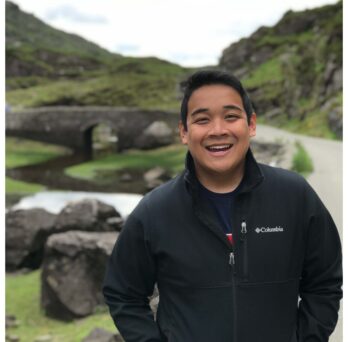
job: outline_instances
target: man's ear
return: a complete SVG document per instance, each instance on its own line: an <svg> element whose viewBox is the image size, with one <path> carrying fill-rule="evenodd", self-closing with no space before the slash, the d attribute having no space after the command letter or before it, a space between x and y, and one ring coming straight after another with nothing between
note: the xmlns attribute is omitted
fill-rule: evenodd
<svg viewBox="0 0 348 342"><path fill-rule="evenodd" d="M181 120L180 119L179 126L179 132L181 140L182 143L186 145L187 143L187 131L184 126Z"/></svg>
<svg viewBox="0 0 348 342"><path fill-rule="evenodd" d="M249 129L249 137L254 137L256 134L256 113L252 113L251 118L250 116Z"/></svg>

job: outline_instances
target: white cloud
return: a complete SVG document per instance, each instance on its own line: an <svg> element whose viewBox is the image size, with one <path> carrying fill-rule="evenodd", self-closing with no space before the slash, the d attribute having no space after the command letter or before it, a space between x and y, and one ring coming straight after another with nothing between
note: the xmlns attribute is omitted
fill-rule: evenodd
<svg viewBox="0 0 348 342"><path fill-rule="evenodd" d="M23 10L31 12L49 24L65 31L75 33L112 51L137 56L147 56L152 55L188 66L197 66L217 63L223 49L241 38L249 35L262 25L270 26L275 24L288 9L301 10L335 2L337 0L263 0L244 0L237 3L230 0L209 0L202 2L191 0L102 0L97 1L92 0L47 0L14 0Z"/></svg>
<svg viewBox="0 0 348 342"><path fill-rule="evenodd" d="M53 21L62 18L63 20L70 21L74 23L79 22L86 23L90 23L107 24L107 21L105 17L92 14L84 13L78 10L70 5L65 5L55 8L51 9L47 11L45 18L49 21Z"/></svg>

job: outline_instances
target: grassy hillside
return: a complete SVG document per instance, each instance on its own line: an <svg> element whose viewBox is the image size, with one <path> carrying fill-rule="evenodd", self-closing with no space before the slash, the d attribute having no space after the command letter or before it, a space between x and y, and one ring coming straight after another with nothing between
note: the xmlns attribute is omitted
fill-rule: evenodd
<svg viewBox="0 0 348 342"><path fill-rule="evenodd" d="M42 83L25 88L17 88L6 93L6 102L12 106L32 107L58 105L79 105L130 106L134 107L172 109L178 107L178 93L177 84L187 71L179 66L154 58L124 58L115 59L112 63L106 65L100 70L90 71L77 79L67 78L55 80L46 80ZM7 80L8 83L15 82L25 82L25 77Z"/></svg>
<svg viewBox="0 0 348 342"><path fill-rule="evenodd" d="M111 53L95 44L75 35L55 29L46 24L32 15L21 11L19 7L12 2L6 1L6 102L13 107L27 107L63 105L90 105L154 107L161 108L175 108L178 102L177 85L182 75L188 71L177 65L155 58L131 58Z"/></svg>
<svg viewBox="0 0 348 342"><path fill-rule="evenodd" d="M343 19L342 10L342 1L335 4L298 12L288 11L274 27L261 27L249 37L244 38L225 49L220 59L219 66L236 74L241 78L249 92L261 121L267 123L298 132L330 138L342 137L342 23Z"/></svg>

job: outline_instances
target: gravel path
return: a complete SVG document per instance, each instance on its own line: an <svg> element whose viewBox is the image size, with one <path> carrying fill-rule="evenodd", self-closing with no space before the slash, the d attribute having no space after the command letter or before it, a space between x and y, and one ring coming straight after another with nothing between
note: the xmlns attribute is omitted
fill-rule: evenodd
<svg viewBox="0 0 348 342"><path fill-rule="evenodd" d="M343 210L343 183L342 179L343 157L343 151L342 142L310 137L302 135L290 133L276 128L262 125L257 125L257 133L255 139L262 141L279 141L290 145L286 156L284 166L290 166L292 157L295 150L293 143L297 141L301 142L304 147L312 159L314 171L308 178L308 181L318 194L323 202L330 212L336 224L342 240ZM342 342L342 309L340 315L340 319L336 328L330 339L330 342Z"/></svg>

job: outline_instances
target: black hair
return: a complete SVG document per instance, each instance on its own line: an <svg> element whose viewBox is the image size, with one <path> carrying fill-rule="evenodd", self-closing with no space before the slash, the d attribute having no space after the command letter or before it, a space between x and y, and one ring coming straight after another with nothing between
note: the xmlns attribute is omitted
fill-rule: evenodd
<svg viewBox="0 0 348 342"><path fill-rule="evenodd" d="M241 83L235 76L226 72L215 70L205 70L196 72L190 76L185 81L181 82L181 88L183 92L183 97L181 105L181 120L186 131L187 129L187 121L188 102L193 92L199 88L206 85L211 85L220 84L229 86L236 90L240 94L247 117L248 124L250 123L250 119L253 112L253 107L248 95Z"/></svg>

